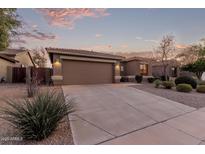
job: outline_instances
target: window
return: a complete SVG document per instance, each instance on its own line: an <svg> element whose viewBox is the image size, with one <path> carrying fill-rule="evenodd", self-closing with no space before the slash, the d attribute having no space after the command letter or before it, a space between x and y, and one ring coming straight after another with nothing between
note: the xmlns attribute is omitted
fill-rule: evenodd
<svg viewBox="0 0 205 154"><path fill-rule="evenodd" d="M140 74L143 75L148 75L148 64L140 64Z"/></svg>
<svg viewBox="0 0 205 154"><path fill-rule="evenodd" d="M124 67L122 65L121 68L120 68L122 72L124 71Z"/></svg>

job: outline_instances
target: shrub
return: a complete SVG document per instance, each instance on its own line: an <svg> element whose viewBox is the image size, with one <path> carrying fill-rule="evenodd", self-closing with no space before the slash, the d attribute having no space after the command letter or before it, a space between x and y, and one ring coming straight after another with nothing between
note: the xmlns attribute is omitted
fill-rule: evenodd
<svg viewBox="0 0 205 154"><path fill-rule="evenodd" d="M200 93L205 93L205 85L201 85L197 86L197 87L196 91Z"/></svg>
<svg viewBox="0 0 205 154"><path fill-rule="evenodd" d="M160 76L160 78L162 81L166 81L166 79L164 75L162 76ZM169 80L169 76L167 76L167 80Z"/></svg>
<svg viewBox="0 0 205 154"><path fill-rule="evenodd" d="M149 83L153 83L154 81L158 79L159 78L152 77L148 77L147 80Z"/></svg>
<svg viewBox="0 0 205 154"><path fill-rule="evenodd" d="M185 76L180 77L176 78L175 83L176 85L184 83L186 84L190 84L192 87L193 88L195 89L197 86L197 81L191 77Z"/></svg>
<svg viewBox="0 0 205 154"><path fill-rule="evenodd" d="M172 81L163 81L162 84L166 89L170 89L175 86L174 82Z"/></svg>
<svg viewBox="0 0 205 154"><path fill-rule="evenodd" d="M138 82L136 83L141 83L143 79L144 78L140 75L136 75L135 78L135 80Z"/></svg>
<svg viewBox="0 0 205 154"><path fill-rule="evenodd" d="M205 81L200 81L199 80L198 85L205 85Z"/></svg>
<svg viewBox="0 0 205 154"><path fill-rule="evenodd" d="M122 76L120 80L120 82L128 82L128 77Z"/></svg>
<svg viewBox="0 0 205 154"><path fill-rule="evenodd" d="M192 86L189 84L179 84L176 86L176 90L180 92L188 92L192 91Z"/></svg>
<svg viewBox="0 0 205 154"><path fill-rule="evenodd" d="M154 81L155 87L156 88L158 88L161 84L161 80L158 79Z"/></svg>
<svg viewBox="0 0 205 154"><path fill-rule="evenodd" d="M19 133L24 139L31 140L41 140L49 136L57 127L59 123L63 118L63 117L67 115L73 111L72 102L72 100L66 100L66 102L62 93L58 93L54 91L48 91L40 94L38 94L32 99L24 99L22 102L13 100L6 100L8 107L3 109L2 111L5 115L2 118L12 123L19 132Z"/></svg>

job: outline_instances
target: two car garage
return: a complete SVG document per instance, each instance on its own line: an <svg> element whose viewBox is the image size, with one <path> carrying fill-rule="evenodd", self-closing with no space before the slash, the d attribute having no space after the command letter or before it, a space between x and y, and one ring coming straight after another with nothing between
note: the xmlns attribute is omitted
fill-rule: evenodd
<svg viewBox="0 0 205 154"><path fill-rule="evenodd" d="M53 65L53 78L54 83L60 84L71 85L92 84L103 84L116 82L116 76L120 76L120 72L116 70L116 64L119 64L123 57L115 55L104 53L90 51L74 49L52 48L46 48L50 58Z"/></svg>
<svg viewBox="0 0 205 154"><path fill-rule="evenodd" d="M109 83L113 83L113 64L111 63L93 62L86 61L68 60L63 60L62 64L63 80L63 84L71 85L86 84L92 84Z"/></svg>

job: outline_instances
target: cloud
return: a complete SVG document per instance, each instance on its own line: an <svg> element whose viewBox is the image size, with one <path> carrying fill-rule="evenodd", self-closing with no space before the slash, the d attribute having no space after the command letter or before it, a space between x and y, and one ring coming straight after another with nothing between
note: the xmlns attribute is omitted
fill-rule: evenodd
<svg viewBox="0 0 205 154"><path fill-rule="evenodd" d="M142 40L142 37L137 36L136 39L138 40Z"/></svg>
<svg viewBox="0 0 205 154"><path fill-rule="evenodd" d="M22 39L17 39L19 38L15 39L11 39L10 41L13 45L15 43L22 44L26 44L26 41Z"/></svg>
<svg viewBox="0 0 205 154"><path fill-rule="evenodd" d="M141 40L146 42L159 43L159 41L157 40L149 39L145 39L139 36L138 37L137 35L136 40Z"/></svg>
<svg viewBox="0 0 205 154"><path fill-rule="evenodd" d="M177 44L174 46L179 49L184 49L188 47L189 47L189 45Z"/></svg>
<svg viewBox="0 0 205 154"><path fill-rule="evenodd" d="M73 29L77 20L81 19L85 17L89 17L96 18L102 17L110 15L107 11L106 9L100 9L82 8L70 8L62 9L58 8L56 9L52 9L48 8L50 9L37 9L38 12L42 13L44 17L48 22L51 25L61 27L66 27L70 29Z"/></svg>
<svg viewBox="0 0 205 154"><path fill-rule="evenodd" d="M155 40L143 40L147 42L159 43L159 41Z"/></svg>
<svg viewBox="0 0 205 154"><path fill-rule="evenodd" d="M128 45L127 44L123 44L119 47L124 48L128 48Z"/></svg>
<svg viewBox="0 0 205 154"><path fill-rule="evenodd" d="M95 37L98 38L102 37L104 35L100 34L96 34Z"/></svg>
<svg viewBox="0 0 205 154"><path fill-rule="evenodd" d="M19 36L30 38L31 38L39 40L53 40L57 38L55 35L48 33L49 34L41 32L35 29L36 30L34 30L31 32L23 32L19 33Z"/></svg>
<svg viewBox="0 0 205 154"><path fill-rule="evenodd" d="M31 27L35 29L36 28L39 26L35 24L31 26Z"/></svg>

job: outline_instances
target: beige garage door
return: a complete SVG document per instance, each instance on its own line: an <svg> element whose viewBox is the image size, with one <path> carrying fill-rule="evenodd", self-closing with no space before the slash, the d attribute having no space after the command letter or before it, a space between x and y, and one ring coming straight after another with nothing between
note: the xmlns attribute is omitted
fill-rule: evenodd
<svg viewBox="0 0 205 154"><path fill-rule="evenodd" d="M66 84L74 85L83 84L93 84L108 83L112 83L113 81L113 67L112 63L107 63L93 62L81 61L63 60L63 83Z"/></svg>

